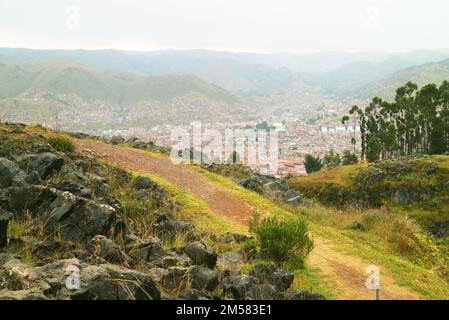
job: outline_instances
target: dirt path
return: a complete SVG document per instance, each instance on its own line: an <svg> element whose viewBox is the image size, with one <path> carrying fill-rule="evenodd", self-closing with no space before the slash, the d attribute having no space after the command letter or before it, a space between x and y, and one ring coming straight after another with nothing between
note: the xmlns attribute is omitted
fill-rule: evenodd
<svg viewBox="0 0 449 320"><path fill-rule="evenodd" d="M190 192L204 200L215 213L232 219L239 224L245 225L247 221L252 215L252 211L246 202L215 186L199 173L183 166L182 174L179 166L173 165L168 158L154 157L142 151L89 140L74 140L79 151L88 150L93 151L101 158L122 167L130 169L136 172L154 174L177 186L181 186ZM366 276L365 271L368 264L357 257L347 255L337 252L329 242L322 238L314 237L315 247L308 260L311 265L319 268L325 275L333 280L337 287L335 288L339 293L338 297L342 299L374 299L376 294L365 287ZM393 277L380 267L381 271L381 299L419 299L418 295L407 288L396 285Z"/></svg>
<svg viewBox="0 0 449 320"><path fill-rule="evenodd" d="M168 158L158 157L153 157L147 153L137 150L89 140L75 140L75 144L80 151L85 150L89 150L93 151L102 158L110 162L143 174L154 174L177 186L181 186L188 191L204 200L215 213L232 219L240 224L245 225L247 220L252 216L253 212L247 203L218 188L198 173L185 166L181 170L180 166L173 164Z"/></svg>
<svg viewBox="0 0 449 320"><path fill-rule="evenodd" d="M314 237L314 241L315 247L308 259L309 264L318 268L327 276L334 280L337 287L336 290L339 291L339 299L371 300L375 299L375 291L369 290L364 286L368 276L365 271L369 264L357 257L351 256L337 252L329 242L322 238ZM394 278L380 265L380 283L381 287L380 296L381 300L416 300L420 297L408 288L396 285Z"/></svg>

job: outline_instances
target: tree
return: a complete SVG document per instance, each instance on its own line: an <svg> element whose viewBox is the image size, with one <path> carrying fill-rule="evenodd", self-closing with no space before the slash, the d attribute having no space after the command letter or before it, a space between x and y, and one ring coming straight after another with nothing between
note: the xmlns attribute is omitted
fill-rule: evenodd
<svg viewBox="0 0 449 320"><path fill-rule="evenodd" d="M332 149L324 156L323 161L323 166L326 167L335 167L341 165L341 159L339 154L337 153Z"/></svg>
<svg viewBox="0 0 449 320"><path fill-rule="evenodd" d="M440 154L449 150L449 81L444 81L439 87L434 84L425 85L419 90L416 84L409 82L397 89L395 98L393 102L384 101L377 97L373 98L370 104L363 110L357 106L353 106L349 112L351 116L356 116L360 125L361 143L361 158L370 161L375 161L379 159L389 159L404 155L409 155L420 153ZM350 116L343 116L342 123L350 122ZM353 136L350 141L354 143Z"/></svg>
<svg viewBox="0 0 449 320"><path fill-rule="evenodd" d="M309 154L305 156L305 158L304 165L307 173L310 174L310 173L319 171L323 168L323 164L322 161L319 156L315 157L312 155Z"/></svg>
<svg viewBox="0 0 449 320"><path fill-rule="evenodd" d="M374 162L380 159L381 147L381 143L380 139L376 136L372 136L369 140L367 146L367 150L366 155L368 163L369 162Z"/></svg>
<svg viewBox="0 0 449 320"><path fill-rule="evenodd" d="M357 155L352 153L348 150L344 150L343 153L342 165L349 165L358 163L358 160Z"/></svg>

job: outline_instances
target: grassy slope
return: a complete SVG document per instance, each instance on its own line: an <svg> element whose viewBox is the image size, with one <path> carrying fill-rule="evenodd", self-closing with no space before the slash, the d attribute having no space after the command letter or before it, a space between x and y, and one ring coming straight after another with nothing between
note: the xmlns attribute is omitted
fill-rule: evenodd
<svg viewBox="0 0 449 320"><path fill-rule="evenodd" d="M403 85L408 81L416 83L420 86L430 83L435 83L438 85L444 81L449 79L449 60L438 63L430 63L401 70L386 78L364 88L359 91L359 95L363 97L370 98L376 96L378 96L384 99L390 100L394 99L396 89Z"/></svg>
<svg viewBox="0 0 449 320"><path fill-rule="evenodd" d="M267 215L272 215L288 216L294 214L302 214L307 218L312 233L331 241L335 249L349 255L360 257L369 264L378 264L384 266L395 278L398 284L408 287L425 298L434 299L447 299L449 295L449 284L444 283L441 278L436 275L434 271L417 265L400 256L384 241L376 235L353 231L342 228L329 219L329 215L341 215L341 213L318 206L307 208L294 209L290 207L278 205L255 193L249 191L237 185L229 179L209 172L197 167L196 170L206 176L210 181L244 200L261 213ZM339 292L335 292L335 287L332 279L327 277L316 267L309 266L304 270L298 273L298 278L296 283L299 287L304 284L324 292L330 297L339 298ZM345 168L339 172L355 170L356 166L349 168ZM340 183L346 183L343 179Z"/></svg>
<svg viewBox="0 0 449 320"><path fill-rule="evenodd" d="M359 232L342 228L340 224L336 223L333 217L337 216L341 219L347 219L338 212L318 206L307 208L294 209L288 206L278 205L255 193L242 188L229 179L209 172L193 165L192 169L199 172L215 185L246 201L253 209L265 216L269 215L288 216L300 214L307 218L311 230L314 235L319 236L331 241L335 249L346 254L362 258L368 264L378 263L386 268L395 278L398 284L408 287L425 298L436 299L447 299L449 295L449 285L445 284L432 270L418 266L401 257L384 241L375 234ZM193 221L200 231L211 231L218 234L229 232L247 233L247 229L213 213L206 203L194 195L171 184L157 176L151 175L150 177L159 184L167 189L173 197L183 205L180 218L189 218ZM296 271L296 276L294 284L295 288L306 288L322 293L329 299L337 299L343 294L336 289L335 279L321 271L319 267L307 264L305 269ZM162 157L166 156L144 151L138 151L149 153L153 156Z"/></svg>
<svg viewBox="0 0 449 320"><path fill-rule="evenodd" d="M229 103L236 102L240 100L225 90L204 81L194 76L186 75L178 75L143 77L138 75L122 72L110 72L93 69L71 61L52 60L52 61L14 65L0 65L0 82L5 83L0 90L0 99L15 98L30 89L48 91L60 94L75 94L88 101L97 99L117 103L135 103L142 100L151 101L167 101L175 97L179 97L194 93L198 94L213 100Z"/></svg>

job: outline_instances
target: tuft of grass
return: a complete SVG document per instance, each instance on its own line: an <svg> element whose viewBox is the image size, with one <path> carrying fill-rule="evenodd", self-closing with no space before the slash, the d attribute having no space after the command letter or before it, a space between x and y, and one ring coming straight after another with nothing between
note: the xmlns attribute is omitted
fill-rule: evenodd
<svg viewBox="0 0 449 320"><path fill-rule="evenodd" d="M48 140L49 143L55 150L66 153L73 153L76 149L71 139L64 135L59 135L51 137Z"/></svg>

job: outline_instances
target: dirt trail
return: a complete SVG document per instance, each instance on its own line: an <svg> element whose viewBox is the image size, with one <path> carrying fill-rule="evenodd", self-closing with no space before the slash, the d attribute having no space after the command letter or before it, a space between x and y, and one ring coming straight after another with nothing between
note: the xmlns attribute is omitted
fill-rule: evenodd
<svg viewBox="0 0 449 320"><path fill-rule="evenodd" d="M232 219L239 224L245 225L253 212L246 202L217 187L196 171L184 166L181 173L180 167L173 164L168 158L154 157L142 151L89 140L74 140L79 151L88 150L93 151L101 158L107 161L143 174L154 174L177 186L182 186L187 190L205 201L215 213ZM365 287L366 276L365 271L368 264L359 258L337 252L329 242L322 238L314 237L315 247L308 260L311 265L319 268L323 274L334 281L338 292L338 297L342 299L374 299L376 294ZM409 289L395 284L394 278L380 267L381 271L381 299L419 299L419 296Z"/></svg>
<svg viewBox="0 0 449 320"><path fill-rule="evenodd" d="M179 165L174 165L168 158L158 157L154 157L147 153L137 150L113 145L90 140L75 140L75 144L80 151L85 150L89 150L93 151L102 158L110 162L143 174L154 174L177 186L181 186L188 191L204 200L215 213L232 219L240 224L245 225L247 220L251 217L253 212L246 202L233 196L217 187L211 183L203 176L185 166L181 169Z"/></svg>

